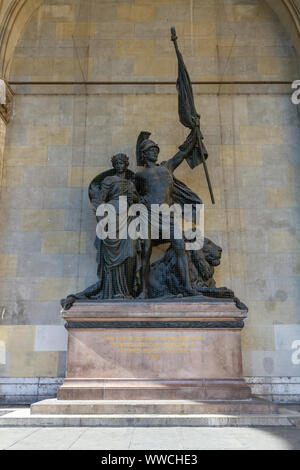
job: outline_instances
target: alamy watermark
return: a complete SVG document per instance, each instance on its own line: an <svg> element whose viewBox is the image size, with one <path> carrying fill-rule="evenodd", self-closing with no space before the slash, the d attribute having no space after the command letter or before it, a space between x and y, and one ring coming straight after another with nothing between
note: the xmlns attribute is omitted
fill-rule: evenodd
<svg viewBox="0 0 300 470"><path fill-rule="evenodd" d="M171 206L167 204L151 204L150 209L143 204L135 204L128 206L127 196L120 196L116 204L106 203L100 204L97 209L96 214L99 219L96 229L97 237L102 240L110 239L112 240L129 238L133 240L172 240L181 239L185 241L185 246L186 250L199 250L203 247L204 241L204 204L184 204L183 209L178 203Z"/></svg>
<svg viewBox="0 0 300 470"><path fill-rule="evenodd" d="M295 80L292 84L292 89L294 89L295 90L292 95L291 100L293 104L298 105L300 104L300 80Z"/></svg>
<svg viewBox="0 0 300 470"><path fill-rule="evenodd" d="M0 365L5 365L6 363L6 345L4 341L0 341Z"/></svg>
<svg viewBox="0 0 300 470"><path fill-rule="evenodd" d="M295 365L300 365L300 340L294 340L291 347L294 351L295 350L292 355L292 364Z"/></svg>

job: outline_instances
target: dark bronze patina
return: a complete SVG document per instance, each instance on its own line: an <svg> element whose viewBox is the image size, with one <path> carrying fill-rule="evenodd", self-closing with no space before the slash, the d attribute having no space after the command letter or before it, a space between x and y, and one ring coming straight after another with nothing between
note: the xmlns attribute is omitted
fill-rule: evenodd
<svg viewBox="0 0 300 470"><path fill-rule="evenodd" d="M235 296L233 292L225 287L217 288L213 278L214 268L220 264L222 249L206 238L203 246L200 250L186 251L184 235L179 239L175 237L175 219L171 213L169 238L163 238L162 233L163 220L160 215L156 221L156 228L160 236L154 239L150 236L144 240L132 240L129 235L125 240L117 236L115 240L101 240L96 236L95 246L97 251L98 274L98 282L79 293L71 295L61 301L62 306L66 311L77 301L99 302L105 300L125 300L133 299L137 301L147 299L179 301L185 297L195 297L199 301L208 297L232 299L240 309L247 309ZM123 154L115 155L112 159L113 169L99 175L91 182L89 189L89 197L95 212L101 203L111 203L119 216L119 196L126 196L128 207L138 202L144 204L148 213L148 231L151 235L151 205L178 204L183 208L185 204L190 204L193 208L202 203L201 199L183 183L174 177L174 171L186 160L192 169L203 163L212 201L215 202L206 164L208 154L203 141L203 136L200 130L200 117L195 108L191 83L181 55L178 49L175 29L172 27L172 39L174 43L178 60L178 76L177 85L179 105L178 109L180 122L192 131L174 156L165 162L158 164L159 147L151 138L151 133L147 131L141 132L137 140L136 151L137 166L144 167L135 174L128 169L128 157ZM163 258L150 266L150 261L153 247L166 243L170 245ZM133 219L128 216L127 225Z"/></svg>

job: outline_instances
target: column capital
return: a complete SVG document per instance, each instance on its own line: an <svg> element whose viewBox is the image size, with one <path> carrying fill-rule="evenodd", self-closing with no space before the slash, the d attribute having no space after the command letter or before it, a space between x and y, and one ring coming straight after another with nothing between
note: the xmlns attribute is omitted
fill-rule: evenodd
<svg viewBox="0 0 300 470"><path fill-rule="evenodd" d="M8 84L5 80L1 79L0 80L0 116L3 121L4 121L6 125L9 122L11 113L13 98L13 92Z"/></svg>

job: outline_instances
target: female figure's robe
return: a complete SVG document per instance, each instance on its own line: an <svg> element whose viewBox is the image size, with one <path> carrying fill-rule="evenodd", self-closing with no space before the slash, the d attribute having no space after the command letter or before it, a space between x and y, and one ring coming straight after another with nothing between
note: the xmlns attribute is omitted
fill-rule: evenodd
<svg viewBox="0 0 300 470"><path fill-rule="evenodd" d="M127 172L121 176L116 175L114 170L110 170L95 178L91 184L89 190L89 194L91 202L95 210L102 203L110 204L114 207L116 214L116 237L113 239L107 238L103 240L96 237L95 246L97 250L98 276L98 282L79 293L69 296L77 300L91 300L132 298L136 296L139 290L140 284L141 255L140 240L133 240L129 237L127 231L127 238L123 239L119 238L119 233L124 230L124 226L119 225L119 220L128 227L133 217L127 217L127 219L119 218L119 197L124 196L127 198L127 210L133 204L138 202L139 198L134 184L131 180L131 172ZM97 216L98 223L102 218Z"/></svg>
<svg viewBox="0 0 300 470"><path fill-rule="evenodd" d="M98 237L96 241L99 282L101 286L99 291L96 295L97 299L125 298L134 296L138 288L138 275L140 267L140 241L131 239L128 234L126 239L119 239L120 233L127 230L132 218L128 217L126 219L119 216L119 197L125 196L127 199L127 211L131 204L138 203L138 196L133 182L125 178L116 175L106 177L101 184L101 190L99 194L99 199L100 203L108 203L114 207L116 214L116 238L113 239L107 238L101 241Z"/></svg>

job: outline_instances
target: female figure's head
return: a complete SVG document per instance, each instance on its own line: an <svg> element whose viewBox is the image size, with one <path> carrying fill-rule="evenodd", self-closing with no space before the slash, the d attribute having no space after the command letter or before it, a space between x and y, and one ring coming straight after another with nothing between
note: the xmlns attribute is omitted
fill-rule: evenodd
<svg viewBox="0 0 300 470"><path fill-rule="evenodd" d="M121 174L125 172L127 169L129 165L129 160L126 154L119 153L119 154L114 155L111 160L113 168L115 169L117 173Z"/></svg>

